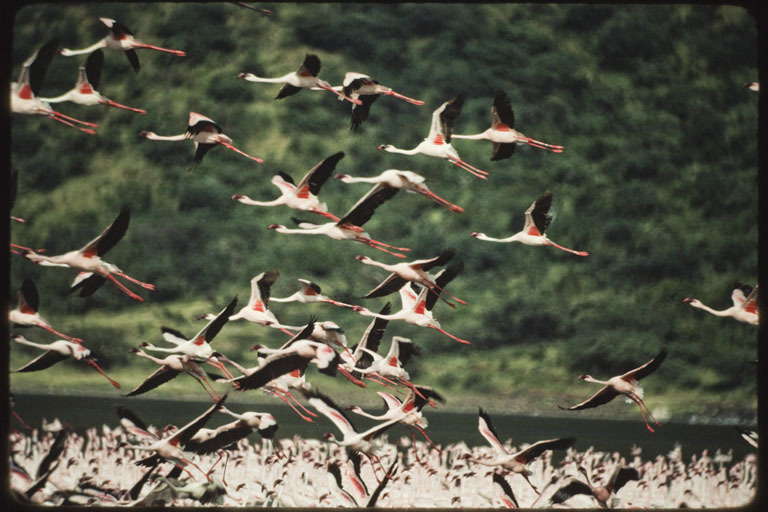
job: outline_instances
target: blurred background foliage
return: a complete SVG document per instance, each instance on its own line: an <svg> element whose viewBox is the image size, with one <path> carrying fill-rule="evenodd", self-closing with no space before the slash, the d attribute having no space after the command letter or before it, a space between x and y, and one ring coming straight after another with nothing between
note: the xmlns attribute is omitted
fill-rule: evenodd
<svg viewBox="0 0 768 512"><path fill-rule="evenodd" d="M201 326L198 314L218 311L236 294L245 305L252 276L275 267L281 271L272 296L286 296L297 290L297 278L314 280L333 298L379 310L387 300L360 298L387 274L354 261L357 253L390 263L394 258L361 245L324 238L281 235L266 228L271 223L291 224L290 217L311 218L284 208L248 207L230 199L236 192L264 201L278 196L270 176L281 170L298 180L318 161L340 150L346 153L336 171L369 177L389 168L409 169L426 176L431 190L466 209L463 214L452 213L419 196L401 193L381 207L365 228L376 239L411 248L413 259L431 257L452 246L466 266L448 290L468 303L453 310L438 302L434 313L446 330L473 342L466 347L430 330L391 321L383 349L393 334L410 337L425 353L412 363L412 378L452 395L493 393L501 397L536 396L541 410L551 410L555 400L586 398L594 389L576 385L579 373L608 377L638 366L666 345L671 355L648 385L664 405L684 396L683 412L727 397L733 410L750 410L755 402L756 328L690 308L681 301L691 295L718 309L729 307L733 283L755 284L757 277L757 95L740 85L758 77L755 20L741 7L709 5L447 4L261 4L276 13L271 18L230 3L29 4L15 14L12 56L14 80L23 61L52 36L71 49L88 46L108 33L98 17L116 18L143 41L188 52L186 58L140 50L141 71L135 74L122 54L106 52L100 92L120 103L146 109L146 116L116 109L60 104L61 112L100 124L93 137L40 117L12 117L11 164L21 174L14 212L28 223L12 225L12 241L56 254L82 246L112 221L123 204L132 208L128 234L105 258L158 288L138 304L109 285L85 300L66 292L75 271L38 267L19 257L11 258L9 303L24 276L35 280L41 292L41 311L58 329L82 337L107 368L138 384L137 362L127 350L141 341L159 341L159 325L173 326L192 336ZM490 162L491 142L456 139L454 145L464 160L491 173L486 183L441 160L377 152L379 143L414 148L428 132L432 111L460 91L466 98L454 133L477 133L487 128L494 90L509 94L520 132L567 148L559 155L521 145L511 159ZM339 85L346 71L360 71L427 105L419 107L388 97L378 99L360 133L349 131L350 105L325 92L307 91L275 102L280 85L250 83L236 78L241 71L274 78L296 70L307 52L321 58L320 78ZM473 230L504 238L521 229L525 210L545 189L554 192L554 220L548 232L553 241L591 253L583 259L554 249L487 243L468 237ZM212 117L242 150L265 159L262 166L224 149L214 149L192 170L192 142L163 143L140 139L137 132L183 133L190 110ZM353 345L363 333L369 319L331 305L271 304L283 323L300 326L312 315L340 323ZM239 322L226 325L215 347L235 359L251 362L251 343L282 344L281 332ZM41 96L55 96L71 88L86 57L56 57L48 71ZM330 179L319 195L338 216L346 212L369 188ZM11 364L29 359L36 352L14 344ZM41 331L25 335L41 342L51 337ZM14 375L13 388L33 382Z"/></svg>

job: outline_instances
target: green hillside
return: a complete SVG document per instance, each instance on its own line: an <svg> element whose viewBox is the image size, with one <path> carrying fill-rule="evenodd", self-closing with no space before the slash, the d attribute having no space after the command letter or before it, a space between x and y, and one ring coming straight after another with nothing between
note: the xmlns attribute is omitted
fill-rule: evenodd
<svg viewBox="0 0 768 512"><path fill-rule="evenodd" d="M457 409L499 397L511 406L524 403L541 413L558 412L554 403L577 403L597 389L576 379L583 372L604 379L645 363L665 345L670 356L645 385L649 406L668 407L673 413L737 414L753 420L756 395L757 328L692 308L681 301L693 296L716 309L730 308L733 284L757 284L758 94L741 87L758 76L755 21L740 7L708 5L647 6L495 4L262 4L275 12L272 17L229 3L30 4L15 13L11 75L15 81L23 61L53 36L72 49L88 46L109 33L98 17L115 18L145 42L187 52L185 57L140 49L141 71L135 74L124 55L107 51L99 92L120 103L147 110L145 115L103 106L57 105L62 113L100 125L92 136L39 116L12 115L11 164L19 173L19 190L13 213L28 222L12 224L11 241L57 254L78 248L100 233L126 204L132 211L127 236L105 257L132 276L157 286L153 292L129 285L146 299L136 303L109 283L88 299L67 292L75 270L40 267L12 255L8 296L12 308L23 277L33 278L41 292L41 313L58 329L83 338L106 370L130 390L155 368L127 352L142 341L159 342L161 324L191 335L203 325L197 315L221 310L236 294L245 305L252 276L271 269L281 270L271 294L281 298L298 290L298 278L313 280L331 297L378 311L387 299L362 299L387 273L355 261L359 253L390 264L396 259L363 245L311 236L290 236L266 229L272 222L292 226L291 216L323 223L322 217L287 209L246 206L230 198L237 192L265 202L279 195L270 178L280 170L299 180L315 163L341 150L346 154L335 170L357 176L372 176L391 168L412 170L426 177L431 190L466 210L455 214L421 196L402 192L380 207L365 227L374 239L410 248L409 259L429 258L452 246L465 267L447 290L468 303L452 309L439 301L434 311L444 330L472 342L464 346L430 329L390 321L383 348L394 334L411 338L424 352L410 366L412 380L437 387ZM490 127L490 108L495 90L507 92L515 113L516 129L533 138L566 147L561 155L520 144L512 158L492 162L490 141L454 140L452 144L465 161L491 174L484 182L444 160L376 151L381 143L412 149L428 134L432 111L459 93L466 99L453 133L476 134ZM296 70L308 52L322 59L319 77L337 86L347 71L359 71L426 105L417 106L386 96L377 100L359 133L349 130L350 104L325 91L306 91L275 101L280 86L236 79L241 71L274 78ZM503 238L522 229L525 209L547 189L554 193L550 239L590 254L583 258L553 248L483 242L468 235L475 230ZM143 129L166 135L183 133L191 110L213 118L240 149L265 160L260 165L223 148L215 148L193 169L193 142L156 142L137 137ZM271 303L271 309L285 325L303 325L313 316L340 324L354 345L370 321L354 312L324 304ZM216 338L215 349L253 366L252 343L279 346L287 338L280 331L233 321ZM88 375L89 391L115 392L96 374L68 361L42 374L11 374L11 391L69 387L67 376ZM86 56L54 57L40 96L57 96L72 87ZM341 217L371 186L328 180L319 196ZM13 369L34 357L37 351L13 344L10 364ZM340 380L331 384L352 394L374 395ZM55 337L27 329L24 336L43 342ZM619 404L616 414L636 414L635 406ZM177 392L201 392L179 384Z"/></svg>

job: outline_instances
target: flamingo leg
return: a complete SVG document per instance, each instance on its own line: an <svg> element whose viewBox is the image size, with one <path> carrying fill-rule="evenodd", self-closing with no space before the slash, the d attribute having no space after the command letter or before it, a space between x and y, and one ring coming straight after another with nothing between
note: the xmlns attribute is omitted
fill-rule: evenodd
<svg viewBox="0 0 768 512"><path fill-rule="evenodd" d="M532 488L537 495L540 495L539 491L537 489L532 483L529 479L527 475L523 472L524 473L520 473L525 479Z"/></svg>
<svg viewBox="0 0 768 512"><path fill-rule="evenodd" d="M639 400L639 404L640 404L644 407L648 417L650 417L654 422L657 426L661 426L661 425L655 418L643 400Z"/></svg>
<svg viewBox="0 0 768 512"><path fill-rule="evenodd" d="M318 83L317 86L332 92L338 96L343 99L351 102L357 105L362 105L362 101L358 99L353 99L347 96L340 92L335 90L331 87L323 84Z"/></svg>
<svg viewBox="0 0 768 512"><path fill-rule="evenodd" d="M25 223L26 222L25 219L13 216L10 216L11 220L21 223Z"/></svg>
<svg viewBox="0 0 768 512"><path fill-rule="evenodd" d="M133 292L120 282L110 273L109 273L104 276L118 286L118 288L126 294L133 299L138 301L143 302L143 298Z"/></svg>
<svg viewBox="0 0 768 512"><path fill-rule="evenodd" d="M424 101L418 100L413 99L398 93L394 91L390 90L390 91L384 94L389 95L416 105L424 105Z"/></svg>
<svg viewBox="0 0 768 512"><path fill-rule="evenodd" d="M293 332L286 329L282 327L278 327L279 330L288 335L291 337L293 337L296 333Z"/></svg>
<svg viewBox="0 0 768 512"><path fill-rule="evenodd" d="M373 374L368 375L368 379L373 381L383 386L393 390L394 391L399 391L394 388L386 383L387 382L391 382L389 383L396 384L394 383L388 379L386 379L382 376ZM386 382L385 382L379 379L384 379Z"/></svg>
<svg viewBox="0 0 768 512"><path fill-rule="evenodd" d="M264 390L268 393L283 400L304 420L308 422L314 422L310 417L306 416L299 411L286 397L280 394L275 391L269 390Z"/></svg>
<svg viewBox="0 0 768 512"><path fill-rule="evenodd" d="M430 406L435 407L434 402L428 399L409 381L405 379L401 378L400 377L400 382L408 387L412 390L419 396L423 399L428 402Z"/></svg>
<svg viewBox="0 0 768 512"><path fill-rule="evenodd" d="M446 200L430 191L419 191L419 193L432 200L436 203L446 207L452 211L459 212L459 213L464 212L463 208L459 206L449 202Z"/></svg>
<svg viewBox="0 0 768 512"><path fill-rule="evenodd" d="M416 425L412 426L419 431L425 438L434 449L440 454L442 454L442 452L439 447L436 446L433 442L428 436L422 428Z"/></svg>
<svg viewBox="0 0 768 512"><path fill-rule="evenodd" d="M399 247L392 245L373 239L368 239L371 243L384 247L396 250L405 252L409 252L411 248L403 247Z"/></svg>
<svg viewBox="0 0 768 512"><path fill-rule="evenodd" d="M233 379L235 378L232 374L225 366L222 362L218 361L219 360L214 361L209 358L205 361L208 365L209 364L222 371L228 379Z"/></svg>
<svg viewBox="0 0 768 512"><path fill-rule="evenodd" d="M107 378L114 387L119 389L120 388L120 384L112 379L108 376L106 374L98 365L96 362L91 359L84 359L85 362L93 367L101 374L106 378Z"/></svg>
<svg viewBox="0 0 768 512"><path fill-rule="evenodd" d="M414 457L419 464L423 466L424 466L424 464L421 460L418 455L418 451L416 447L416 440L415 435L413 431L411 431L412 441L412 446L414 454Z"/></svg>
<svg viewBox="0 0 768 512"><path fill-rule="evenodd" d="M194 375L190 374L195 380L199 382L202 387L213 401L215 403L221 400L221 396L216 393L211 386L211 391L207 388L201 379ZM209 385L210 387L210 382Z"/></svg>
<svg viewBox="0 0 768 512"><path fill-rule="evenodd" d="M475 168L471 166L465 162L461 160L455 160L451 158L448 160L455 165L481 179L486 180L488 173Z"/></svg>
<svg viewBox="0 0 768 512"><path fill-rule="evenodd" d="M463 305L466 305L466 302L448 293L441 287L437 284L435 283L431 283L430 287L432 288L433 287L432 291L434 292L434 288L435 289L439 291L439 293L435 293L440 297L442 293L443 294L444 294Z"/></svg>
<svg viewBox="0 0 768 512"><path fill-rule="evenodd" d="M53 116L59 118L58 120L65 120L74 123L80 124L94 128L96 128L99 126L97 124L77 119L78 118L71 117L57 111L51 109L50 112Z"/></svg>
<svg viewBox="0 0 768 512"><path fill-rule="evenodd" d="M366 384L355 377L349 372L340 365L337 366L337 371L347 378L351 382L357 385L357 386L365 388Z"/></svg>
<svg viewBox="0 0 768 512"><path fill-rule="evenodd" d="M525 138L524 140L527 144L541 149L545 149L553 152L560 153L563 151L564 147L562 146L545 143L531 138Z"/></svg>
<svg viewBox="0 0 768 512"><path fill-rule="evenodd" d="M149 49L173 54L179 56L186 56L186 53L184 51L168 49L160 47L145 43L139 43L132 45L136 48L145 49Z"/></svg>
<svg viewBox="0 0 768 512"><path fill-rule="evenodd" d="M313 417L317 417L317 414L309 410L302 404L287 390L276 386L275 389L286 396L291 399L303 410L308 414Z"/></svg>
<svg viewBox="0 0 768 512"><path fill-rule="evenodd" d="M580 256L588 256L588 252L584 251L578 251L567 248L555 243L550 240L547 240L547 244L567 252Z"/></svg>
<svg viewBox="0 0 768 512"><path fill-rule="evenodd" d="M364 238L356 238L355 240L365 244L373 248L377 249L394 256L403 259L407 257L404 254L393 252L369 242L369 240Z"/></svg>
<svg viewBox="0 0 768 512"><path fill-rule="evenodd" d="M314 207L311 211L314 213L321 215L335 222L339 222L340 218L329 212L327 212L320 210Z"/></svg>
<svg viewBox="0 0 768 512"><path fill-rule="evenodd" d="M457 337L440 328L433 326L427 326L438 331L451 338L460 343L468 344L472 343L468 341Z"/></svg>
<svg viewBox="0 0 768 512"><path fill-rule="evenodd" d="M128 275L121 272L115 272L114 274L119 276L146 289L151 290L155 290L155 286L151 284L142 282Z"/></svg>
<svg viewBox="0 0 768 512"><path fill-rule="evenodd" d="M53 333L70 341L76 343L81 344L83 340L80 338L72 337L59 332L55 330L51 327L43 324L36 324L37 326L49 331L49 332Z"/></svg>
<svg viewBox="0 0 768 512"><path fill-rule="evenodd" d="M114 107L131 111L143 114L146 114L146 110L126 106L118 103L108 99L102 102L105 104Z"/></svg>
<svg viewBox="0 0 768 512"><path fill-rule="evenodd" d="M18 415L15 410L12 409L11 412L14 417L28 430L32 430L32 427L31 427L24 422L22 418Z"/></svg>
<svg viewBox="0 0 768 512"><path fill-rule="evenodd" d="M91 134L95 134L95 131L89 128L83 128L76 125L54 115L49 114L47 117L54 120L75 128L85 133Z"/></svg>
<svg viewBox="0 0 768 512"><path fill-rule="evenodd" d="M259 163L264 163L264 160L246 153L232 145L231 144L219 141L218 143L224 147L244 156Z"/></svg>
<svg viewBox="0 0 768 512"><path fill-rule="evenodd" d="M639 408L644 421L647 428L650 432L655 432L653 428L650 425L646 417L646 415L641 405L639 400L635 400L635 402L638 406Z"/></svg>

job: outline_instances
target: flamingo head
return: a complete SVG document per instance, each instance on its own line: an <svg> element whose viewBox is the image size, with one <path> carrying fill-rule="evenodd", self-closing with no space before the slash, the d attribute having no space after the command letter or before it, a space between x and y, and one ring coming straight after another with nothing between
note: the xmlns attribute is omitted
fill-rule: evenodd
<svg viewBox="0 0 768 512"><path fill-rule="evenodd" d="M362 255L358 255L354 258L358 261L364 261L369 259L371 259L366 256Z"/></svg>
<svg viewBox="0 0 768 512"><path fill-rule="evenodd" d="M329 441L331 441L335 440L335 436L331 433L330 433L327 432L323 434L323 438Z"/></svg>
<svg viewBox="0 0 768 512"><path fill-rule="evenodd" d="M392 146L387 144L382 144L377 147L377 150L386 150Z"/></svg>
<svg viewBox="0 0 768 512"><path fill-rule="evenodd" d="M696 299L688 297L687 297L681 302L691 304L696 303L700 302Z"/></svg>
<svg viewBox="0 0 768 512"><path fill-rule="evenodd" d="M147 342L142 342L140 345L140 347L147 347L151 345Z"/></svg>
<svg viewBox="0 0 768 512"><path fill-rule="evenodd" d="M244 198L244 195L240 194L234 194L230 199L237 200Z"/></svg>
<svg viewBox="0 0 768 512"><path fill-rule="evenodd" d="M471 234L470 232L470 237L476 238L483 234L479 232L472 232Z"/></svg>
<svg viewBox="0 0 768 512"><path fill-rule="evenodd" d="M141 352L141 350L137 348L133 347L129 350L129 353L137 353Z"/></svg>
<svg viewBox="0 0 768 512"><path fill-rule="evenodd" d="M579 376L578 379L583 380L587 380L592 379L591 375L585 374L583 374Z"/></svg>
<svg viewBox="0 0 768 512"><path fill-rule="evenodd" d="M284 227L278 224L273 224L275 223L268 225L268 229L272 229L272 230L281 228Z"/></svg>
<svg viewBox="0 0 768 512"><path fill-rule="evenodd" d="M251 346L250 351L257 351L263 348L265 348L265 346L257 343Z"/></svg>
<svg viewBox="0 0 768 512"><path fill-rule="evenodd" d="M349 175L348 174L338 173L333 177L338 180L342 180L349 177Z"/></svg>
<svg viewBox="0 0 768 512"><path fill-rule="evenodd" d="M138 133L139 138L140 137L143 138L147 138L155 135L154 132L143 130Z"/></svg>
<svg viewBox="0 0 768 512"><path fill-rule="evenodd" d="M345 410L355 412L360 411L360 409L358 406L354 405L350 405L346 407Z"/></svg>

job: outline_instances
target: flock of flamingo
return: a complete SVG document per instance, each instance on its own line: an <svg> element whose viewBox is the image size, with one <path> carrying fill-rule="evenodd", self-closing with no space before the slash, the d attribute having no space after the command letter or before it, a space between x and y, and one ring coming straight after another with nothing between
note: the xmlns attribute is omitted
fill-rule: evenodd
<svg viewBox="0 0 768 512"><path fill-rule="evenodd" d="M394 335L386 355L379 352L388 323L394 320L432 329L459 343L471 342L443 329L432 313L439 300L456 310L466 302L445 290L463 269L452 248L437 255L390 264L359 255L357 261L389 273L364 298L382 298L398 292L402 309L393 313L391 301L377 312L325 296L317 283L298 278L299 291L287 297L271 297L271 289L280 274L275 268L253 277L248 302L239 309L236 296L217 313L199 315L206 323L193 337L163 326L161 346L145 342L130 351L157 368L123 397L146 394L184 373L197 381L214 404L182 426L151 427L122 405L116 411L117 429L89 430L85 439L63 427L41 434L11 433L12 489L19 500L51 504L122 505L201 504L314 506L419 506L419 495L431 497L426 506L502 506L639 504L644 489L663 486L648 478L658 470L652 463L627 462L616 455L579 454L572 449L576 438L565 436L514 448L496 433L489 412L478 410L478 430L491 448L470 448L463 444L440 447L429 439L424 409L445 400L437 390L412 382L405 365L422 351L411 339ZM271 178L281 196L264 202L237 193L231 198L245 205L264 207L282 206L328 219L324 224L297 219L295 229L272 223L268 228L280 234L324 235L335 240L357 242L402 260L411 250L374 239L362 228L377 209L403 189L423 196L456 213L464 210L429 190L422 175L392 168L374 177L356 177L334 172L345 153L340 152L322 159L297 182L283 171ZM54 38L24 62L18 81L10 87L13 113L40 115L93 135L98 126L58 112L50 104L68 101L83 105L102 104L139 113L146 111L116 103L98 92L105 49L124 53L135 72L140 70L137 50L155 50L183 57L186 53L142 42L117 20L100 18L110 33L93 45L78 50L62 49ZM434 109L427 138L411 150L382 144L377 149L405 155L421 154L445 160L483 181L490 174L464 161L450 142L455 139L492 141L491 162L512 157L519 143L561 154L563 147L535 140L515 130L514 115L507 94L497 90L491 105L491 127L476 135L457 135L452 132L464 100L459 94ZM29 263L77 270L70 290L89 297L109 281L132 300L144 301L126 282L152 292L154 285L138 280L102 258L127 234L131 210L124 206L111 224L83 247L56 256L14 243L10 250ZM277 100L308 90L326 90L352 105L350 128L358 131L379 96L391 96L419 106L425 103L405 96L361 73L348 72L339 87L319 79L320 58L309 53L297 71L272 79L244 72L236 77L252 83L282 83ZM15 372L43 371L68 358L88 363L118 389L122 386L103 371L82 339L59 332L40 314L40 295L34 281L26 278L18 289L18 303L8 316L13 327L39 327L61 338L47 345L13 333L11 341L45 351ZM301 438L274 440L278 426L271 413L250 411L236 412L225 404L228 396L259 389L284 401L308 423L322 414L341 434L325 434L326 442ZM592 409L621 396L638 406L648 432L661 426L644 402L640 381L658 369L669 353L663 347L649 361L605 381L582 374L578 379L602 385L591 397L564 410ZM350 345L340 325L310 317L304 326L283 325L270 309L270 302L326 303L372 318L358 343ZM249 368L213 349L213 342L228 322L238 319L278 330L289 337L281 347L251 346L257 363ZM553 247L584 258L589 253L564 247L547 238L553 193L546 191L528 207L522 231L501 239L473 231L469 236L482 241ZM194 141L193 165L199 164L208 151L219 145L260 164L264 161L237 148L214 120L192 111L185 133L165 137L145 130L138 135L156 141ZM327 376L339 376L362 388L374 383L387 411L376 416L354 405L344 408L308 382L310 365ZM86 56L73 89L52 99L38 96L49 63L56 56ZM336 217L318 195L330 176L342 182L374 184L344 216ZM758 325L757 288L738 287L732 292L733 307L719 312L694 299L684 299L691 306L751 324ZM710 463L695 470L728 487L734 476ZM396 447L382 436L397 423L411 429L411 439L403 438ZM754 485L754 460L738 467L747 496ZM365 431L355 427L348 413L365 416L377 422ZM212 430L204 424L221 413L235 420ZM559 468L550 464L553 449L567 453ZM471 503L464 497L471 482L478 490ZM528 483L523 487L506 477L515 473ZM254 432L263 439L261 446L246 440ZM546 498L531 478L552 491ZM102 449L84 461L83 452ZM710 500L710 488L696 491ZM448 503L438 501L443 493L451 497ZM689 471L684 467L670 477Z"/></svg>

